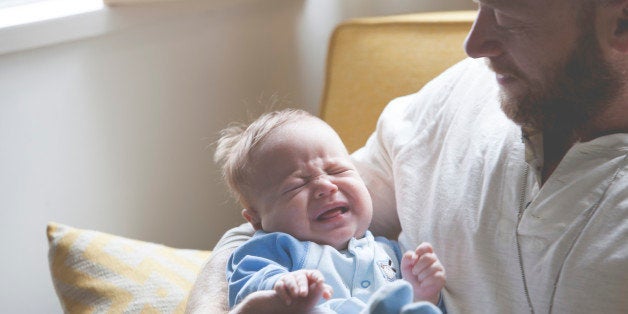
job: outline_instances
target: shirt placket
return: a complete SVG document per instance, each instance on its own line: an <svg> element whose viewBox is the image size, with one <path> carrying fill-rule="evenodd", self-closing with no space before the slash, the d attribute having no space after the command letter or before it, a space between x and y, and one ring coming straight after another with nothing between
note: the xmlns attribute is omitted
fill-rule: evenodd
<svg viewBox="0 0 628 314"><path fill-rule="evenodd" d="M355 256L355 268L352 285L353 295L358 297L362 296L366 296L370 295L372 285L374 284L374 274L372 262L374 258L374 250L370 247L370 243L366 241L356 241L349 247L349 251Z"/></svg>

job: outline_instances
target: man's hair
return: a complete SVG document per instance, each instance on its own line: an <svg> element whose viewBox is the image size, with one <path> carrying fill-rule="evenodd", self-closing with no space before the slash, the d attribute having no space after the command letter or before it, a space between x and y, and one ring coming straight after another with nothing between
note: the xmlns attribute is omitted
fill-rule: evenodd
<svg viewBox="0 0 628 314"><path fill-rule="evenodd" d="M262 144L265 138L275 130L290 122L301 121L304 119L319 119L304 110L294 109L285 109L269 112L264 114L248 125L242 124L233 124L224 129L220 133L220 137L217 143L214 160L221 168L223 178L226 182L230 191L236 200L246 208L250 205L247 200L246 190L252 170L251 167L251 156L257 146Z"/></svg>

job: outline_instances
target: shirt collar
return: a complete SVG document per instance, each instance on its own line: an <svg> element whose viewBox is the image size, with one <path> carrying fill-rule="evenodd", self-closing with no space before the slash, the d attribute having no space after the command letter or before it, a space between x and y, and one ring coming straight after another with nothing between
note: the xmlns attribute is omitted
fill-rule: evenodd
<svg viewBox="0 0 628 314"><path fill-rule="evenodd" d="M522 140L525 146L525 161L530 167L536 171L540 172L543 166L543 139L542 132L534 129L522 127Z"/></svg>
<svg viewBox="0 0 628 314"><path fill-rule="evenodd" d="M523 127L521 129L521 139L525 146L525 160L535 176L539 183L541 178L541 173L543 170L543 132L535 129Z"/></svg>

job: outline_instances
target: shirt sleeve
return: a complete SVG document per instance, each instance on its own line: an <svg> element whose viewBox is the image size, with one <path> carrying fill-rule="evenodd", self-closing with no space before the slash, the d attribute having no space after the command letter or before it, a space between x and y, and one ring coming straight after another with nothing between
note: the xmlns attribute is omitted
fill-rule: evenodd
<svg viewBox="0 0 628 314"><path fill-rule="evenodd" d="M227 264L227 274L229 302L230 307L234 306L251 293L261 290L271 290L280 276L303 267L308 248L308 242L302 242L284 233L268 233L259 232L251 239L234 251Z"/></svg>
<svg viewBox="0 0 628 314"><path fill-rule="evenodd" d="M462 73L477 62L471 59L465 59L425 85L421 90L416 93L396 98L385 107L378 120L375 131L369 138L364 146L352 154L352 158L371 194L373 201L373 220L370 227L374 235L384 236L390 239L397 239L401 228L397 205L397 196L420 187L407 186L407 182L397 182L398 173L405 173L420 169L414 162L428 159L429 151L408 151L409 143L416 143L419 134L428 142L435 137L432 132L438 131L440 125L447 126L441 119L444 115L457 110L457 106L448 109L444 108L444 104L459 102L449 100L453 88L458 85Z"/></svg>
<svg viewBox="0 0 628 314"><path fill-rule="evenodd" d="M369 138L365 146L354 152L351 156L372 197L374 211L373 220L369 229L376 235L396 239L401 229L397 212L396 203L393 164L393 157L389 149L394 140L389 137L394 133L386 131L399 123L402 119L403 108L409 100L409 96L396 99L389 103L380 116L375 131Z"/></svg>
<svg viewBox="0 0 628 314"><path fill-rule="evenodd" d="M227 249L232 250L240 246L252 237L255 231L252 226L248 223L244 223L227 231L221 238L212 251L217 252Z"/></svg>

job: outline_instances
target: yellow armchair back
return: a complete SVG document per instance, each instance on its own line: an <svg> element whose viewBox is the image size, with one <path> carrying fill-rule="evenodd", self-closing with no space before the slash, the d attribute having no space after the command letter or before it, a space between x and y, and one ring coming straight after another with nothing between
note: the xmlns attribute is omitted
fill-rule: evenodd
<svg viewBox="0 0 628 314"><path fill-rule="evenodd" d="M458 11L456 12L440 12L353 19L340 24L335 30L330 41L327 59L325 85L322 99L320 116L332 126L340 135L350 152L362 146L374 129L379 115L387 103L396 97L416 92L426 83L447 68L464 58L463 43L476 15L476 11Z"/></svg>

